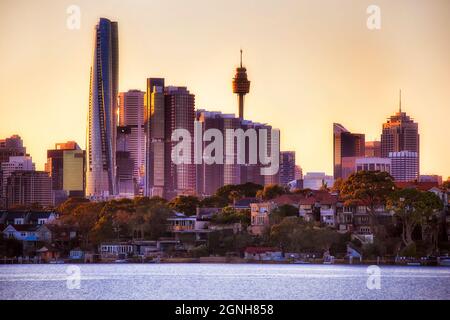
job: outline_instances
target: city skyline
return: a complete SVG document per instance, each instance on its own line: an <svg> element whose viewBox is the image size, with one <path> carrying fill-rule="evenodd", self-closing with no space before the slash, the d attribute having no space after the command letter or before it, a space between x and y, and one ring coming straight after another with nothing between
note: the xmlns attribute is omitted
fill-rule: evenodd
<svg viewBox="0 0 450 320"><path fill-rule="evenodd" d="M187 49L183 46L189 37L179 43L148 52L150 62L137 52L136 37L131 31L147 34L150 29L131 20L128 14L119 14L122 7L118 4L110 14L120 25L119 40L121 44L119 92L135 89L145 91L146 78L152 76L164 76L170 84L185 86L197 97L196 109L218 110L237 114L236 98L230 87L234 67L238 67L240 46L245 50L245 64L253 87L246 97L246 118L262 122L268 122L282 130L282 150L295 150L298 162L305 172L316 171L332 172L332 142L330 129L332 122L339 122L351 131L366 134L366 140L380 140L382 123L397 110L397 90L403 88L403 110L421 125L421 173L450 176L448 165L449 141L446 137L446 119L450 114L448 103L450 99L445 89L449 82L447 73L449 40L447 32L435 30L427 24L428 19L435 19L442 24L448 24L445 13L438 13L439 5L420 14L421 5L414 1L412 5L402 5L422 18L412 30L407 30L408 22L404 16L394 25L393 14L399 14L401 4L391 5L384 1L379 3L386 16L381 31L365 30L365 4L358 4L354 10L349 8L349 1L343 5L343 10L359 12L354 16L346 14L348 21L343 21L332 15L333 2L323 15L333 17L328 23L342 26L342 32L349 31L348 35L337 34L339 39L366 39L357 52L362 54L355 56L339 45L335 57L322 56L324 68L309 56L322 46L306 32L300 32L309 42L301 41L292 47L270 32L269 39L281 45L279 49L264 51L259 41L250 40L253 30L246 24L242 24L243 35L233 40L226 38L223 52L204 41L197 41ZM34 75L29 77L35 83L29 90L32 95L38 88L40 93L31 105L37 109L44 108L45 112L34 113L18 94L21 87L25 88L24 79L17 78L26 72L20 68L15 70L6 64L0 83L5 92L0 99L2 117L0 129L0 136L6 137L18 133L41 171L47 158L45 154L57 141L76 140L84 150L85 123L88 99L85 79L89 77L89 68L79 67L92 62L92 19L109 15L101 13L97 5L89 6L81 0L82 28L76 31L65 30L65 3L59 4L48 14L55 19L43 23L47 27L60 20L59 26L50 33L67 53L56 58L52 55L60 51L49 46L35 44L41 51L42 64L49 68L49 75L37 74L51 78L38 84ZM23 4L2 3L2 23L13 23L10 19ZM322 28L306 18L303 8L317 13L315 5L286 3L298 10L299 16L316 28ZM6 48L6 40L12 38L7 31L7 39L0 42L0 47L6 56L17 51L16 39ZM337 64L339 59L346 61L352 57L360 57L362 61L357 60L345 70ZM256 9L245 3L241 15L268 9L264 4ZM417 59L432 53L439 55L435 61L413 62ZM412 47L417 47L413 58L400 55ZM304 50L303 55L295 56L285 49L290 48L299 53L299 46ZM398 22L401 28L394 35L386 34L386 29L398 28ZM28 124L30 120L39 120L42 130ZM60 81L57 66L68 69ZM207 12L224 4L204 5ZM279 22L277 13L286 9L276 9L270 17ZM431 49L419 49L419 43L432 45ZM73 59L83 61L74 63L77 70L67 64ZM174 7L157 4L163 12ZM346 29L360 23L355 33ZM440 43L426 40L430 33L436 33L432 38ZM206 49L209 55L201 56L197 52ZM39 34L36 42L49 37ZM336 82L329 82L321 79L328 76ZM289 15L288 22L294 23L294 15ZM199 33L206 39L211 38L208 33ZM373 73L375 66L381 67L382 71ZM177 31L180 26L175 24L171 32ZM447 7L449 3L440 2L441 7ZM287 63L292 66L292 70L285 69ZM406 81L414 73L420 75ZM196 29L198 24L188 19ZM372 111L367 121L367 109ZM325 33L326 43L331 34ZM436 45L443 51L436 53ZM31 115L23 120L23 113ZM29 53L21 52L25 59ZM388 57L388 52L392 52L394 57ZM49 66L50 59L56 66ZM166 32L161 24L162 35ZM32 33L43 29L37 27ZM60 84L66 80L67 87ZM173 51L177 47L185 50ZM163 41L160 34L156 39ZM390 42L397 39L403 42ZM403 58L410 63L401 62Z"/></svg>

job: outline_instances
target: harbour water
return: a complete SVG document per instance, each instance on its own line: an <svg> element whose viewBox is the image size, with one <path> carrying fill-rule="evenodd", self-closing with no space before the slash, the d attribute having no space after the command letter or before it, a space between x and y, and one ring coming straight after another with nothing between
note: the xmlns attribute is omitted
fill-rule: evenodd
<svg viewBox="0 0 450 320"><path fill-rule="evenodd" d="M250 264L131 264L31 265L0 265L0 300L21 299L150 299L173 299L178 300L195 299L231 299L235 300L246 299L252 300L267 299L295 300L300 299L324 299L328 300L343 299L393 299L397 300L416 299L450 299L450 268L434 267L381 266L379 276L377 280L378 273L368 272L367 266L333 265L272 265Z"/></svg>

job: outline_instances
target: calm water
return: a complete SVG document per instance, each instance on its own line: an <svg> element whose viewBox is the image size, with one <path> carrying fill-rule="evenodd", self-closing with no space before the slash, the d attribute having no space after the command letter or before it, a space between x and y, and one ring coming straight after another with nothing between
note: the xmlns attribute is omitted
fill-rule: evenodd
<svg viewBox="0 0 450 320"><path fill-rule="evenodd" d="M381 290L368 290L367 285L368 275L364 266L314 265L199 264L104 264L100 265L78 265L81 272L80 289L67 289L67 265L0 265L0 300L11 299L205 299L360 299L450 299L450 268L428 267L381 267Z"/></svg>

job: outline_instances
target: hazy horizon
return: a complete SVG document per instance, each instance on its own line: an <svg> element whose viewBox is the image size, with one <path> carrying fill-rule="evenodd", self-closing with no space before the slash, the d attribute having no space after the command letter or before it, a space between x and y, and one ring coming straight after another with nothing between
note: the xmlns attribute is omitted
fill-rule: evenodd
<svg viewBox="0 0 450 320"><path fill-rule="evenodd" d="M403 89L402 110L419 123L421 167L421 174L440 174L445 179L450 176L450 142L447 123L450 116L450 2L446 0L423 1L419 0L378 1L356 0L246 0L216 1L196 0L110 1L2 0L0 4L1 50L0 69L0 139L17 133L21 136L38 169L44 169L47 149L53 148L55 143L74 139L81 147L85 148L86 118L88 109L89 73L92 60L93 30L100 17L106 17L119 23L119 88L121 92L133 89L145 90L146 77L165 77L167 85L187 86L196 97L196 108L237 114L237 100L231 89L231 81L239 61L239 48L244 49L244 64L247 68L251 88L245 103L245 118L258 122L268 123L281 130L281 150L294 150L303 172L322 171L331 174L333 170L332 122L340 123L353 133L366 133L366 141L380 139L382 123L398 110L398 90ZM382 21L381 30L370 30L366 27L367 7L372 4L380 5ZM81 8L81 29L71 31L66 27L67 7L73 4Z"/></svg>

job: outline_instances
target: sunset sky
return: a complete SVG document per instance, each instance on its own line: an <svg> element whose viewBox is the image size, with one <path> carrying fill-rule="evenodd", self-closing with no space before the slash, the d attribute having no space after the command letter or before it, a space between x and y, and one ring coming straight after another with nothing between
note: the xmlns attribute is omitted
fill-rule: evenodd
<svg viewBox="0 0 450 320"><path fill-rule="evenodd" d="M39 169L43 169L47 150L57 143L75 139L84 149L88 103L89 73L92 57L93 29L99 17L106 17L119 22L119 90L145 89L146 77L165 77L167 84L187 86L196 96L196 107L237 114L237 101L231 90L231 81L239 60L239 48L244 49L244 61L251 84L250 94L246 98L245 117L251 120L268 123L281 129L282 150L295 150L298 162L305 171L322 171L332 174L332 124L337 121L353 132L366 134L366 140L379 139L383 122L398 109L398 90L403 90L403 109L418 122L421 139L421 173L450 176L450 137L448 124L450 117L450 0L234 0L105 0L101 1L85 0L0 0L0 138L19 133ZM382 29L374 32L366 27L367 7L372 4L381 6ZM67 7L74 4L81 8L81 30L70 30L66 27Z"/></svg>

